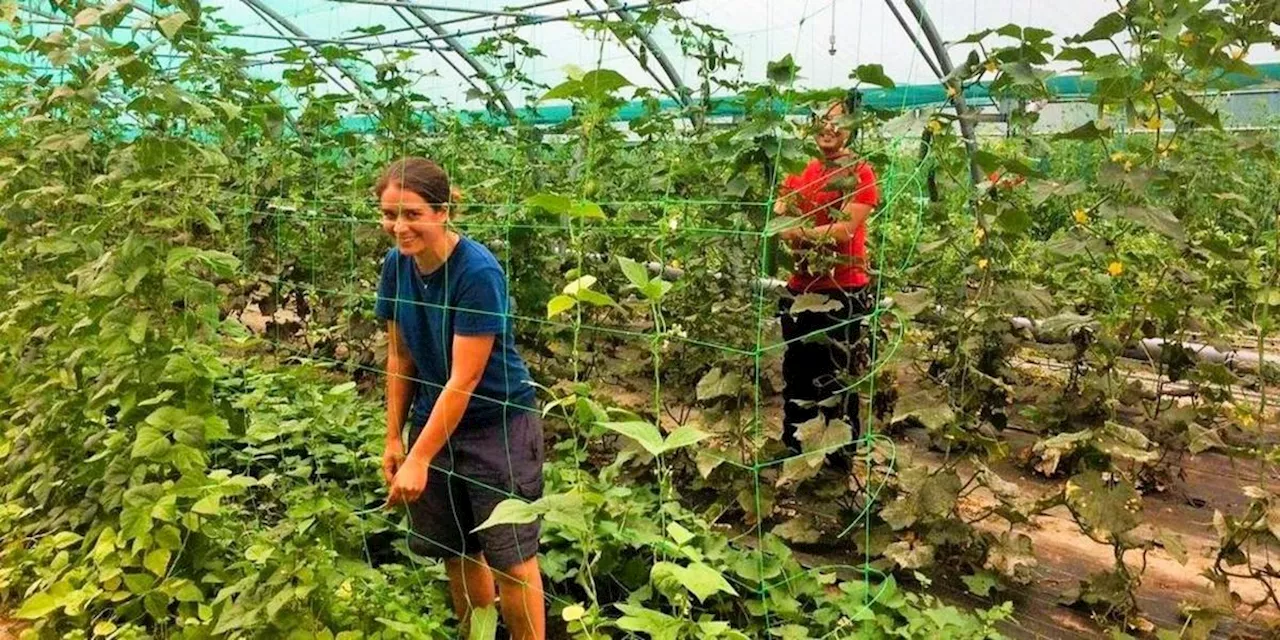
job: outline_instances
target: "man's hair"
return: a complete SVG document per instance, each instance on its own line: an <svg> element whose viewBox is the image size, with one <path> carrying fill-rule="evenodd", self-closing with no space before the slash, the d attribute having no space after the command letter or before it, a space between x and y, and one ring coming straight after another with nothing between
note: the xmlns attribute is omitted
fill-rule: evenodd
<svg viewBox="0 0 1280 640"><path fill-rule="evenodd" d="M444 206L450 204L452 194L448 174L436 163L424 157L405 157L391 163L384 169L373 190L375 196L380 196L387 188L393 184L404 190L417 194L434 207Z"/></svg>

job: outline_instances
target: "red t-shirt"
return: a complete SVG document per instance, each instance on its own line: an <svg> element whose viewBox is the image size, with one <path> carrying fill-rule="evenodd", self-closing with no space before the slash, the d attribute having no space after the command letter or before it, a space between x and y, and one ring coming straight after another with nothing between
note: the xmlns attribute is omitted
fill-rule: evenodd
<svg viewBox="0 0 1280 640"><path fill-rule="evenodd" d="M856 185L849 197L853 202L874 207L879 203L879 192L874 171L869 163L860 160L846 167L824 159L813 159L800 174L788 176L782 183L782 195L796 193L792 200L802 215L812 216L814 225L827 225L837 220L831 215L843 206L841 190L828 188L829 182L844 175L856 175ZM847 259L829 271L817 274L807 273L802 260L789 282L789 287L795 291L818 291L864 287L871 282L865 268L867 260L866 243L866 222L858 226L850 241L836 245L835 250Z"/></svg>

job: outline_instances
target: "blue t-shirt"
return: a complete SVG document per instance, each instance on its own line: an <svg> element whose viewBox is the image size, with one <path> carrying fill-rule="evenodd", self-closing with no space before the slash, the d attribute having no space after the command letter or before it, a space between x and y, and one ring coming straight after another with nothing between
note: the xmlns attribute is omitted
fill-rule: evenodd
<svg viewBox="0 0 1280 640"><path fill-rule="evenodd" d="M403 340L412 355L418 383L409 418L418 426L424 424L449 377L454 335L496 335L494 346L481 380L473 393L459 425L459 429L498 424L534 406L535 393L527 367L515 348L505 274L497 260L483 245L463 236L446 262L429 275L421 276L413 259L392 248L384 259L375 308L378 318L396 322Z"/></svg>

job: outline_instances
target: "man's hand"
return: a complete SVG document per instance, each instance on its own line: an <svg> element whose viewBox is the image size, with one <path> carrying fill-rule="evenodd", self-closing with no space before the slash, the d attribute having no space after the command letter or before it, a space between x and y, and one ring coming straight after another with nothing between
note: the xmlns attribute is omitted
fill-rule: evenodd
<svg viewBox="0 0 1280 640"><path fill-rule="evenodd" d="M428 463L418 458L411 456L404 460L391 483L390 489L387 501L388 506L407 505L416 501L425 489L428 475Z"/></svg>
<svg viewBox="0 0 1280 640"><path fill-rule="evenodd" d="M382 471L385 483L390 487L399 469L405 460L405 456L403 445L399 439L393 439L387 441L384 451L382 462Z"/></svg>

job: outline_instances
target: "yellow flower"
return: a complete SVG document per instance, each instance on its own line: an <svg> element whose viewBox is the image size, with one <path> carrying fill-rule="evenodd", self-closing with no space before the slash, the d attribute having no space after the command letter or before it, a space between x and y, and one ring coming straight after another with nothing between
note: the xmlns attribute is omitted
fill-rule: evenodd
<svg viewBox="0 0 1280 640"><path fill-rule="evenodd" d="M1127 157L1124 152L1117 151L1111 154L1110 158L1112 162L1119 163L1123 162Z"/></svg>
<svg viewBox="0 0 1280 640"><path fill-rule="evenodd" d="M974 231L974 237L977 242L981 242L985 238L986 234L985 230L981 227L976 227Z"/></svg>
<svg viewBox="0 0 1280 640"><path fill-rule="evenodd" d="M1133 168L1133 162L1131 161L1126 161L1123 168L1126 173L1131 172Z"/></svg>
<svg viewBox="0 0 1280 640"><path fill-rule="evenodd" d="M989 263L986 258L982 258L977 261L977 265L980 270L984 270L987 269Z"/></svg>
<svg viewBox="0 0 1280 640"><path fill-rule="evenodd" d="M1108 274L1112 277L1119 277L1124 272L1124 267L1122 263L1118 261L1112 261L1109 265L1107 270Z"/></svg>
<svg viewBox="0 0 1280 640"><path fill-rule="evenodd" d="M1160 117L1156 116L1153 116L1147 120L1146 123L1147 128L1153 130L1157 130L1161 129L1162 125L1162 121Z"/></svg>
<svg viewBox="0 0 1280 640"><path fill-rule="evenodd" d="M1241 425L1246 428L1254 427L1255 421L1254 416L1250 413L1242 413L1244 412L1238 414L1238 420Z"/></svg>
<svg viewBox="0 0 1280 640"><path fill-rule="evenodd" d="M1197 38L1195 34L1190 31L1186 31L1181 35L1179 39L1182 44L1186 46L1190 46L1196 42Z"/></svg>
<svg viewBox="0 0 1280 640"><path fill-rule="evenodd" d="M985 64L985 68L988 72L993 73L997 72L999 68L997 62L993 59L988 59Z"/></svg>
<svg viewBox="0 0 1280 640"><path fill-rule="evenodd" d="M928 128L932 133L936 135L941 133L943 129L943 126L941 122L935 119L931 119L928 124Z"/></svg>
<svg viewBox="0 0 1280 640"><path fill-rule="evenodd" d="M1084 225L1088 223L1089 221L1088 213L1083 209L1077 209L1072 213L1073 217L1077 224Z"/></svg>

